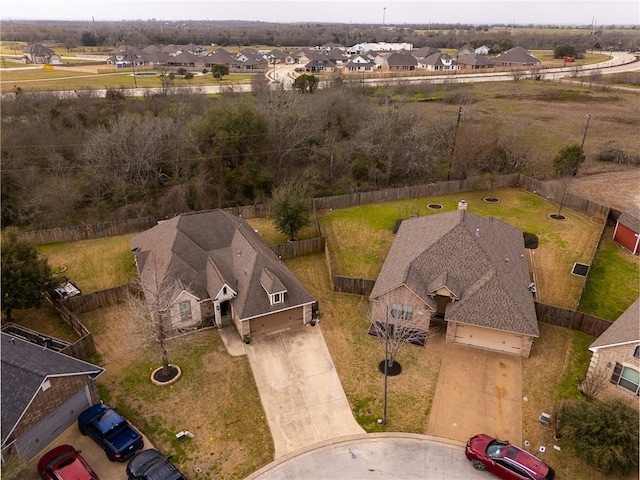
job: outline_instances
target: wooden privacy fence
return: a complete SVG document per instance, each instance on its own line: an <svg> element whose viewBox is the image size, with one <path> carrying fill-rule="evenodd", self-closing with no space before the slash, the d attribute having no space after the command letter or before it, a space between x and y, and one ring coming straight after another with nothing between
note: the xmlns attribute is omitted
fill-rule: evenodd
<svg viewBox="0 0 640 480"><path fill-rule="evenodd" d="M113 306L121 303L129 295L135 295L139 293L139 287L133 283L123 285L91 293L91 294L76 296L57 302L60 305L72 312L78 314L90 312L102 308Z"/></svg>
<svg viewBox="0 0 640 480"><path fill-rule="evenodd" d="M325 241L323 237L317 237L310 239L291 242L284 244L279 244L272 247L272 250L282 259L290 259L302 255L324 251L325 247Z"/></svg>
<svg viewBox="0 0 640 480"><path fill-rule="evenodd" d="M335 209L375 203L412 199L480 189L510 187L518 186L520 174L509 174L495 177L490 186L486 177L473 177L462 180L448 181L428 184L387 189L334 196L314 198L314 210Z"/></svg>
<svg viewBox="0 0 640 480"><path fill-rule="evenodd" d="M577 195L566 192L566 185L541 181L524 175L519 174L519 186L524 189L544 198L546 198L558 204L562 203L564 207L585 215L602 223L606 223L609 213L609 207Z"/></svg>
<svg viewBox="0 0 640 480"><path fill-rule="evenodd" d="M368 297L372 290L375 284L375 280L342 276L332 275L334 291L342 293L349 293L366 296Z"/></svg>
<svg viewBox="0 0 640 480"><path fill-rule="evenodd" d="M600 336L611 324L611 322L578 311L570 310L550 305L539 303L535 304L538 321L583 332L596 337Z"/></svg>

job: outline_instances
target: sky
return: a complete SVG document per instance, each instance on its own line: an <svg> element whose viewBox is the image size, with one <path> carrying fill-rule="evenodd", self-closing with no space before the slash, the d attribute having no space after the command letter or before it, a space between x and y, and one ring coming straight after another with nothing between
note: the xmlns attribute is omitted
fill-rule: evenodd
<svg viewBox="0 0 640 480"><path fill-rule="evenodd" d="M305 0L287 1L252 0L216 1L144 0L0 0L0 18L4 22L11 20L81 20L90 21L147 20L152 19L169 21L188 20L242 20L287 23L299 22L364 23L370 24L445 23L483 24L492 23L524 25L533 24L556 25L590 25L595 21L596 25L640 25L640 0L564 0L500 0L496 1L476 0L451 0L443 1L399 0L374 1L360 0L330 1Z"/></svg>

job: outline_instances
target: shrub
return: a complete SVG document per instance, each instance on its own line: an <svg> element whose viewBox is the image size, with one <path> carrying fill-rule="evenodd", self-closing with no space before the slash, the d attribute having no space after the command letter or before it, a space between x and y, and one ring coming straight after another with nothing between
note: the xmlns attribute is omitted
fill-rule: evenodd
<svg viewBox="0 0 640 480"><path fill-rule="evenodd" d="M599 401L595 400L568 403L561 407L559 421L559 433L562 437L563 442L567 442L575 452L576 455L588 464L609 474L625 475L638 469L638 458L639 450L638 443L640 415L637 409L632 408L620 400Z"/></svg>

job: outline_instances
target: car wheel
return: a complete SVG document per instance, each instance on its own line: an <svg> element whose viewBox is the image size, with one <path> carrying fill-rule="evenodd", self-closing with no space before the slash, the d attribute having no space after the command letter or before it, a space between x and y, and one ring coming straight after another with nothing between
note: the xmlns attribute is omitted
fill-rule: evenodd
<svg viewBox="0 0 640 480"><path fill-rule="evenodd" d="M79 430L82 435L87 435L87 432L84 426L80 425L79 426Z"/></svg>
<svg viewBox="0 0 640 480"><path fill-rule="evenodd" d="M475 469L480 471L484 471L486 468L485 464L481 461L477 459L475 459L471 461L472 465Z"/></svg>

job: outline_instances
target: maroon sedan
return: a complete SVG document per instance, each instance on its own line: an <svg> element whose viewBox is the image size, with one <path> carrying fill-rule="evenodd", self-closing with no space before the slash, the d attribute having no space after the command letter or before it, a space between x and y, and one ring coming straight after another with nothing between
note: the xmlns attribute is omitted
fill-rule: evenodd
<svg viewBox="0 0 640 480"><path fill-rule="evenodd" d="M100 480L96 474L76 449L70 445L61 445L49 451L42 456L38 463L38 472L43 480Z"/></svg>
<svg viewBox="0 0 640 480"><path fill-rule="evenodd" d="M482 434L472 436L467 442L465 452L467 458L476 470L487 470L502 479L509 480L552 480L556 478L554 470L535 456L507 442Z"/></svg>

